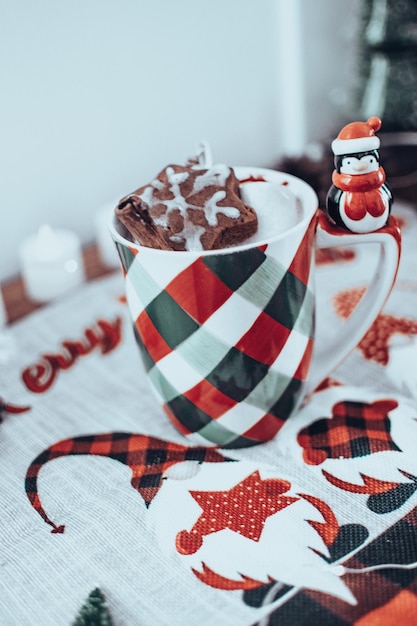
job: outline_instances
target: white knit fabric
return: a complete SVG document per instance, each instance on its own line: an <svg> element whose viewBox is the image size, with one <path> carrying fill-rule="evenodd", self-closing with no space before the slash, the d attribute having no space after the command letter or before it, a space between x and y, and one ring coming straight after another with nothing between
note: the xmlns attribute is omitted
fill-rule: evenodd
<svg viewBox="0 0 417 626"><path fill-rule="evenodd" d="M168 481L148 508L130 483L131 473L127 466L107 458L95 456L66 456L47 463L39 473L38 489L42 504L49 517L58 524L65 524L65 534L54 534L30 503L25 490L25 474L32 461L45 449L60 440L81 435L116 432L143 433L189 446L168 420L151 391L134 339L127 307L120 298L125 288L119 271L110 277L92 282L10 327L0 330L0 398L11 405L31 407L20 415L5 411L0 428L0 623L4 626L70 626L90 592L98 586L105 595L115 626L251 626L265 613L243 602L241 591L227 591L204 585L174 551L165 552L161 528L173 522L178 511L171 509L163 523L155 518L162 495L168 493ZM417 401L417 336L396 335L391 338L389 363L383 367L357 350L332 375L340 382L357 388L364 398L379 398L383 393L402 397L400 410L407 420ZM306 408L292 418L272 443L244 450L222 450L223 455L268 470L297 484L300 489L331 501L342 522L374 519L364 511L357 511L355 520L345 520L340 496L316 480L316 474L303 464L296 442L297 431L315 417L320 417L320 409L309 415ZM119 315L122 321L122 343L103 355L98 346L76 360L72 367L58 370L55 380L43 394L29 391L22 378L24 369L42 360L42 355L61 353L63 340L82 340L88 327L99 333L99 319L113 323ZM374 251L362 250L353 261L319 266L317 273L318 293L318 331L324 333L340 324L330 299L336 292L366 284L366 275L371 271ZM404 250L396 287L383 313L417 321L417 276L415 267L416 215L409 207L399 205L395 212L404 222ZM332 392L340 399L340 387L324 393L323 411ZM373 531L375 536L390 522L385 518ZM330 583L329 594L336 593Z"/></svg>

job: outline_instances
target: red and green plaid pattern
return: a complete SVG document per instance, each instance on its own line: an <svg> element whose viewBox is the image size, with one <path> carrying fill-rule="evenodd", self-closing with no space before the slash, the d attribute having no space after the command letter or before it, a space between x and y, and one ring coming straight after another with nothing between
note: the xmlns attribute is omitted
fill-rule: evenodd
<svg viewBox="0 0 417 626"><path fill-rule="evenodd" d="M210 442L226 448L244 447L262 442L274 436L296 404L308 372L312 350L314 298L310 288L310 274L313 228L306 235L282 241L277 261L270 245L228 254L202 256L196 259L176 252L171 267L167 267L167 258L117 246L125 274L126 292L135 327L135 335L148 373L163 402L164 408L176 427L185 435L195 434L202 443Z"/></svg>

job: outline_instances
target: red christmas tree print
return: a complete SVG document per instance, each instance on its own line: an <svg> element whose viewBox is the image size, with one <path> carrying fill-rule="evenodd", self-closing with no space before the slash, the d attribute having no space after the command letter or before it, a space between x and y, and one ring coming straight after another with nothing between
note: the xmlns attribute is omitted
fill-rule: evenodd
<svg viewBox="0 0 417 626"><path fill-rule="evenodd" d="M267 518L298 500L300 498L281 495L291 488L290 482L279 479L262 479L257 469L239 483L227 491L190 491L190 494L203 510L201 515L190 531L183 530L178 533L176 540L177 550L182 554L193 554L202 546L204 536L227 528L247 538L257 542L260 538Z"/></svg>
<svg viewBox="0 0 417 626"><path fill-rule="evenodd" d="M381 314L377 318L369 330L357 346L367 360L372 360L384 366L388 364L389 360L389 344L393 335L397 333L404 335L417 335L417 321L386 314ZM365 292L365 288L354 288L336 294L333 301L336 312L340 317L344 319L348 318L358 303Z"/></svg>

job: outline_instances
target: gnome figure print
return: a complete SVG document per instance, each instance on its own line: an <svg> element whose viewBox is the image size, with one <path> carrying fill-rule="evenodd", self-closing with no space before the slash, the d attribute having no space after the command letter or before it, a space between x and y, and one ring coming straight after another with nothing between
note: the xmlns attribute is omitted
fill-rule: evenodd
<svg viewBox="0 0 417 626"><path fill-rule="evenodd" d="M248 591L272 584L276 590L284 585L329 593L352 605L357 601L341 577L340 566L327 560L342 528L332 508L319 497L307 493L289 476L285 476L273 467L251 461L238 461L213 448L190 447L138 433L110 432L61 440L51 446L32 461L26 474L26 493L33 507L56 536L66 532L65 520L52 521L44 508L38 489L39 474L47 463L61 457L79 455L104 456L128 466L132 472L131 483L145 505L142 509L147 526L153 533L161 554L175 557L179 565L207 586L224 591ZM276 605L269 604L263 608L266 614ZM286 601L281 595L278 603Z"/></svg>
<svg viewBox="0 0 417 626"><path fill-rule="evenodd" d="M390 213L392 202L392 196L388 187L385 183L385 170L380 166L378 149L380 145L380 139L374 134L381 128L381 120L377 117L371 117L365 122L353 122L343 127L336 138L332 143L332 149L335 156L335 169L332 176L332 185L329 190L326 202L326 211L330 221L350 231L357 233L373 232L385 226Z"/></svg>

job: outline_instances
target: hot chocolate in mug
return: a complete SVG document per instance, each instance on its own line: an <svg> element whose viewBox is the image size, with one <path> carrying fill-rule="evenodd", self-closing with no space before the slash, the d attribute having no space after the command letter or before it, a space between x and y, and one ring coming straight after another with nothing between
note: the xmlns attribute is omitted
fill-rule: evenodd
<svg viewBox="0 0 417 626"><path fill-rule="evenodd" d="M355 234L332 226L320 209L315 192L307 183L289 174L261 168L235 167L243 199L258 212L259 232L243 245L218 250L188 251L156 250L130 241L122 225L114 218L109 226L121 260L127 300L137 342L151 385L170 420L180 432L195 443L230 448L248 447L272 439L303 400L354 348L369 328L382 308L394 284L400 258L401 238L395 218L391 216L387 226L373 233ZM341 330L327 341L315 337L315 252L317 248L363 244L374 243L379 256L376 272L364 296ZM261 212L265 206L276 216L271 220Z"/></svg>

